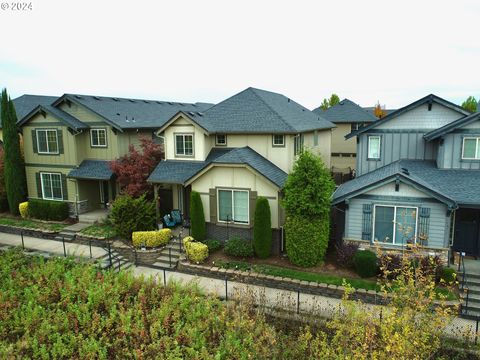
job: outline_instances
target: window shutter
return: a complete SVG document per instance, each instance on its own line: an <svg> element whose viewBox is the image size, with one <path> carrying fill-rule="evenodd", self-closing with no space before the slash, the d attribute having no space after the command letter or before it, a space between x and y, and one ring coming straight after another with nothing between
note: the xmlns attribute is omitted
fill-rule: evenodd
<svg viewBox="0 0 480 360"><path fill-rule="evenodd" d="M63 195L63 200L68 200L68 196L67 181L66 176L65 174L61 174L62 191Z"/></svg>
<svg viewBox="0 0 480 360"><path fill-rule="evenodd" d="M209 193L210 211L210 222L212 223L216 223L217 221L217 202L216 189L209 189Z"/></svg>
<svg viewBox="0 0 480 360"><path fill-rule="evenodd" d="M417 235L418 233L418 238L422 245L427 245L428 241L429 232L430 212L430 208L426 208L423 207L419 208L418 224L418 228Z"/></svg>
<svg viewBox="0 0 480 360"><path fill-rule="evenodd" d="M362 240L371 240L372 238L372 211L373 205L371 204L363 204L363 214L362 235Z"/></svg>
<svg viewBox="0 0 480 360"><path fill-rule="evenodd" d="M34 128L32 131L32 137L33 151L34 153L38 153L37 142L36 130Z"/></svg>
<svg viewBox="0 0 480 360"><path fill-rule="evenodd" d="M249 212L250 226L253 227L254 218L255 214L256 202L258 196L257 191L249 191Z"/></svg>
<svg viewBox="0 0 480 360"><path fill-rule="evenodd" d="M38 198L42 198L43 197L42 194L41 177L40 172L36 172L36 178L37 190L37 194Z"/></svg>
<svg viewBox="0 0 480 360"><path fill-rule="evenodd" d="M57 132L58 140L58 144L59 154L63 154L64 152L63 137L63 133L61 129L58 129Z"/></svg>

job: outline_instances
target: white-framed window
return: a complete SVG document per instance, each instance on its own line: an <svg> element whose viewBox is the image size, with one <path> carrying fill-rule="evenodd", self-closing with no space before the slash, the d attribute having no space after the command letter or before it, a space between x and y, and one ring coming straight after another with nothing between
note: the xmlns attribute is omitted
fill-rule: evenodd
<svg viewBox="0 0 480 360"><path fill-rule="evenodd" d="M396 245L402 245L416 242L416 237L418 221L418 208L405 206L381 205L375 205L374 208L373 235L373 239L378 242Z"/></svg>
<svg viewBox="0 0 480 360"><path fill-rule="evenodd" d="M36 129L36 133L37 145L38 153L43 154L59 154L58 138L58 134L56 129Z"/></svg>
<svg viewBox="0 0 480 360"><path fill-rule="evenodd" d="M193 156L193 134L175 134L175 154L178 156Z"/></svg>
<svg viewBox="0 0 480 360"><path fill-rule="evenodd" d="M304 139L303 134L298 134L294 136L294 156L295 156L301 153L303 149L304 141Z"/></svg>
<svg viewBox="0 0 480 360"><path fill-rule="evenodd" d="M216 137L216 142L215 140L216 145L221 146L226 146L227 144L227 138L226 134L217 134Z"/></svg>
<svg viewBox="0 0 480 360"><path fill-rule="evenodd" d="M42 198L48 200L63 200L62 177L60 173L46 173L42 172L40 174L42 193Z"/></svg>
<svg viewBox="0 0 480 360"><path fill-rule="evenodd" d="M362 123L351 123L351 132L357 131L358 130L364 126L364 124Z"/></svg>
<svg viewBox="0 0 480 360"><path fill-rule="evenodd" d="M273 137L272 142L273 140L273 146L285 146L285 136L282 134L274 134Z"/></svg>
<svg viewBox="0 0 480 360"><path fill-rule="evenodd" d="M249 190L219 189L218 188L217 194L218 216L219 222L233 222L243 224L249 224Z"/></svg>
<svg viewBox="0 0 480 360"><path fill-rule="evenodd" d="M462 152L462 159L471 160L480 160L480 137L464 137L463 139Z"/></svg>
<svg viewBox="0 0 480 360"><path fill-rule="evenodd" d="M381 147L381 136L377 135L371 135L369 136L368 137L368 159L380 159Z"/></svg>
<svg viewBox="0 0 480 360"><path fill-rule="evenodd" d="M105 128L99 128L95 129L90 129L91 145L93 147L107 147L107 133Z"/></svg>

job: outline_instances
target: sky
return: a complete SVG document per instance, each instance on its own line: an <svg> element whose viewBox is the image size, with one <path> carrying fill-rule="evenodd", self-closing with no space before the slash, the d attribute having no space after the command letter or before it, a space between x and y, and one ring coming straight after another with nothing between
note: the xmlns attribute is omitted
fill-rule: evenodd
<svg viewBox="0 0 480 360"><path fill-rule="evenodd" d="M73 93L187 102L218 102L250 86L281 93L309 108L315 108L332 93L350 99L363 106L372 106L379 102L389 108L398 108L432 92L452 102L460 103L470 95L480 98L480 46L478 26L480 15L480 1L461 0L451 1L408 0L400 1L308 1L258 0L224 1L74 0L26 0L33 10L13 10L9 0L0 0L0 26L2 30L0 41L0 87L6 87L13 98L23 94L59 95Z"/></svg>

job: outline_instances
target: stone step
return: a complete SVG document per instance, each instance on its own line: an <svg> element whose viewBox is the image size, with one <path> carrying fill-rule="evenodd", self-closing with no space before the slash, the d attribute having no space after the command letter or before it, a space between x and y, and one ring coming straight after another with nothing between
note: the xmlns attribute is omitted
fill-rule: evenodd
<svg viewBox="0 0 480 360"><path fill-rule="evenodd" d="M162 260L156 260L158 261L154 263L153 266L164 268L167 268L172 269L176 267L177 266L177 262L173 262L173 260L171 265L167 260L166 262Z"/></svg>
<svg viewBox="0 0 480 360"><path fill-rule="evenodd" d="M161 256L157 257L156 261L162 261L168 263L169 263L171 259L171 262L173 263L178 261L179 260L179 256L173 256L173 253L171 257L171 258L167 255L161 254L159 255Z"/></svg>

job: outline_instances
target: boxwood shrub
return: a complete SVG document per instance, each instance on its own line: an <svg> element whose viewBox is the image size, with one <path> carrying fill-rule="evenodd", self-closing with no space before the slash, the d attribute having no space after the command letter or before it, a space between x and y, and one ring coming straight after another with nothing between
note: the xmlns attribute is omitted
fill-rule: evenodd
<svg viewBox="0 0 480 360"><path fill-rule="evenodd" d="M221 248L222 246L221 242L219 240L213 239L207 239L200 242L204 243L207 246L210 253L215 251Z"/></svg>
<svg viewBox="0 0 480 360"><path fill-rule="evenodd" d="M158 231L138 231L132 233L132 240L133 246L137 247L141 247L143 243L147 247L157 247L165 245L168 243L172 235L171 229L162 229Z"/></svg>
<svg viewBox="0 0 480 360"><path fill-rule="evenodd" d="M236 237L234 237L226 242L224 250L227 255L238 257L253 257L254 253L253 247L251 241Z"/></svg>
<svg viewBox="0 0 480 360"><path fill-rule="evenodd" d="M371 277L376 275L378 271L377 257L375 253L371 251L367 250L358 250L354 257L354 264L356 272L362 277L366 278L367 277Z"/></svg>
<svg viewBox="0 0 480 360"><path fill-rule="evenodd" d="M39 199L30 199L28 202L28 210L29 216L37 219L46 220L61 221L65 220L68 216L69 212L68 203L61 201L55 201Z"/></svg>
<svg viewBox="0 0 480 360"><path fill-rule="evenodd" d="M200 242L190 241L188 241L185 250L186 250L187 258L192 262L196 263L200 263L204 261L204 260L208 258L209 253L207 245L204 244Z"/></svg>

